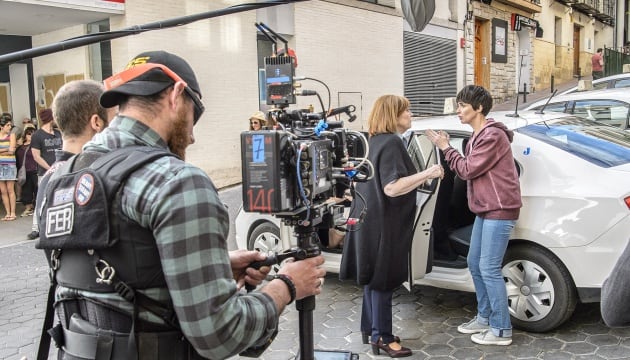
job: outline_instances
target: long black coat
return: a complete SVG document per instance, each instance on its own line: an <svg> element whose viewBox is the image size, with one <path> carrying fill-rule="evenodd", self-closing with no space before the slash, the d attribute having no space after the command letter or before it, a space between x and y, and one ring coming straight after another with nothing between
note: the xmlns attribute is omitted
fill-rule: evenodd
<svg viewBox="0 0 630 360"><path fill-rule="evenodd" d="M363 222L348 228L340 270L340 279L353 279L360 285L369 285L372 289L382 291L391 291L406 281L408 272L408 252L410 251L413 233L412 229L416 206L416 191L396 197L388 197L384 192L384 186L400 178L416 173L416 170L404 146L402 139L397 134L380 134L371 137L369 141L369 158L374 165L375 175L372 179L364 183L358 183L356 189L367 201L367 212ZM357 218L366 205L355 195L349 216Z"/></svg>

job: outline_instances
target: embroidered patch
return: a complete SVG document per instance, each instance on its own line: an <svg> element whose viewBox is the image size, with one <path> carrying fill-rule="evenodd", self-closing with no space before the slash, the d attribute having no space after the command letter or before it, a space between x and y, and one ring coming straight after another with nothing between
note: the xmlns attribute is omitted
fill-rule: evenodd
<svg viewBox="0 0 630 360"><path fill-rule="evenodd" d="M83 174L79 179L76 185L75 190L75 200L79 206L83 206L87 204L90 200L94 192L95 181L93 176L90 174Z"/></svg>
<svg viewBox="0 0 630 360"><path fill-rule="evenodd" d="M63 235L70 234L73 228L74 208L73 202L59 206L51 207L46 210L46 234L47 238L57 237Z"/></svg>
<svg viewBox="0 0 630 360"><path fill-rule="evenodd" d="M73 196L73 188L71 187L69 188L62 188L54 191L53 195L52 204L54 206L67 203L72 202Z"/></svg>

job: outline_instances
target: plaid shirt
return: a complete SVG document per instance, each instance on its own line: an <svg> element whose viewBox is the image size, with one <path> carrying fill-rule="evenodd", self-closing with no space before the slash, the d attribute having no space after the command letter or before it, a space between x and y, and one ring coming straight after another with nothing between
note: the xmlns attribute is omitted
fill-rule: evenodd
<svg viewBox="0 0 630 360"><path fill-rule="evenodd" d="M122 192L122 212L142 226L153 231L168 289L150 289L143 291L146 295L162 302L172 301L183 333L200 355L211 359L227 358L270 336L277 325L278 315L274 302L268 295L258 292L246 294L238 292L231 268L226 240L229 228L228 214L213 184L207 175L200 169L173 157L163 157L144 166L129 177ZM165 141L154 131L142 123L130 118L118 116L104 132L97 134L83 149L87 151L106 151L132 145L140 145L167 148ZM80 295L108 304L132 313L132 306L116 293L103 294L81 291ZM76 290L58 288L57 299L77 295ZM160 323L160 319L150 313L142 312L138 315L144 320Z"/></svg>

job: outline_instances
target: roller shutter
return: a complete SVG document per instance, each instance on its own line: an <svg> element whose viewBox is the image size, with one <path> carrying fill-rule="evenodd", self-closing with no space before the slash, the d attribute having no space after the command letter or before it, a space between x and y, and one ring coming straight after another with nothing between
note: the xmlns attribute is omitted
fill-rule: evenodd
<svg viewBox="0 0 630 360"><path fill-rule="evenodd" d="M411 101L411 109L414 115L437 115L443 113L444 99L448 97L455 97L457 92L456 85L457 76L456 67L456 41L412 32L404 32L404 88L405 96Z"/></svg>

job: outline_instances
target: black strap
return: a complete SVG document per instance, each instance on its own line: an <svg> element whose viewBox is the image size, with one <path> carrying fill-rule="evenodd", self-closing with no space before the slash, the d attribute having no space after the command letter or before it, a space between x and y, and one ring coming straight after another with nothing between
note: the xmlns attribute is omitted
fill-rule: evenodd
<svg viewBox="0 0 630 360"><path fill-rule="evenodd" d="M50 286L48 294L45 317L41 332L39 348L38 349L37 360L47 360L49 354L51 337L48 331L52 326L53 322L54 314L54 306L53 308L56 285L52 279Z"/></svg>
<svg viewBox="0 0 630 360"><path fill-rule="evenodd" d="M129 302L134 304L134 308L137 306L145 310L150 312L159 317L167 324L175 329L180 330L180 326L173 308L159 302L139 292L135 291L115 275L113 284L115 291Z"/></svg>

